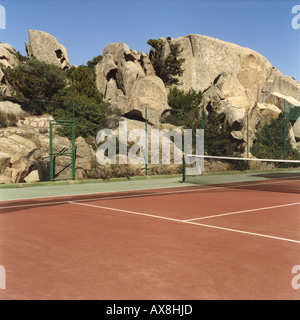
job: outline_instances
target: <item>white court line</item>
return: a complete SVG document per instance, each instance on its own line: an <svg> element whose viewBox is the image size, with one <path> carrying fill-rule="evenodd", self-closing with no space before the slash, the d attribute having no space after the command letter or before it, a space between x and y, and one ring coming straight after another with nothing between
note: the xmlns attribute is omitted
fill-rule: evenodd
<svg viewBox="0 0 300 320"><path fill-rule="evenodd" d="M189 222L198 220L202 220L206 219L219 217L233 215L244 213L254 212L257 211L261 211L266 210L279 208L291 206L300 205L300 202L296 202L298 203L292 203L280 205L272 206L268 207L264 207L252 209L245 210L221 214L208 216L195 218L191 219L184 220L184 222Z"/></svg>
<svg viewBox="0 0 300 320"><path fill-rule="evenodd" d="M88 204L73 202L74 201L69 201L70 204L72 204L84 206L90 207L103 209L113 211L128 213L132 214L137 215L145 216L159 219L168 220L178 222L182 222L182 220L171 218L160 216L143 213L126 210L113 208L102 206Z"/></svg>
<svg viewBox="0 0 300 320"><path fill-rule="evenodd" d="M286 238L279 237L268 235L257 233L249 232L241 230L216 226L212 225L203 224L190 221L181 220L177 219L160 216L153 215L144 213L131 211L127 210L113 208L95 205L80 203L69 201L70 204L85 206L90 207L107 210L111 211L122 212L136 215L145 216L153 218L167 220L176 222L181 223L193 225L220 230L233 232L238 233L260 237L278 240L295 243L300 244L300 241Z"/></svg>
<svg viewBox="0 0 300 320"><path fill-rule="evenodd" d="M187 193L207 191L214 190L227 189L225 188L236 189L252 186L280 184L289 183L291 180L285 181L276 181L281 179L284 180L288 178L280 178L270 182L265 182L267 180L263 180L264 183L259 182L259 183L249 183L242 185L230 186L232 185L226 185L215 187L208 185L206 187L203 185L199 185L189 186L193 189L175 191L159 192L148 193L140 194L136 194L124 196L116 196L93 198L88 199L76 200L76 202L85 202L105 200L123 199L127 198L151 196L167 195ZM0 207L0 210L4 209L34 207L51 205L66 204L70 202L68 199L64 201L58 201L33 204L16 205L12 206ZM70 197L77 196L85 194L78 194L76 195L67 195L61 197ZM28 199L17 199L19 200L27 200L42 199L44 198L34 198ZM46 197L45 199L60 198L56 196L52 197ZM110 193L117 193L123 191L116 191ZM9 202L14 200L8 200L2 202ZM132 190L138 192L143 190ZM237 182L229 182L232 183L239 183ZM292 177L288 179L293 179Z"/></svg>

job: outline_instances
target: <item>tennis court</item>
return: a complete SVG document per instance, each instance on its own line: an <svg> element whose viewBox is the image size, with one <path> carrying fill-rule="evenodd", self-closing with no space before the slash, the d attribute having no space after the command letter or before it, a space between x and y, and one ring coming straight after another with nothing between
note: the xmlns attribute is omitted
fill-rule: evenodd
<svg viewBox="0 0 300 320"><path fill-rule="evenodd" d="M46 194L42 188L33 188L25 198L26 189L15 189L10 191L10 198L0 202L0 264L6 269L6 290L0 290L0 299L86 299L109 300L191 300L214 299L300 299L300 291L292 288L292 268L300 263L300 176L285 178L200 185L180 184L177 178L169 180L153 180L146 182L121 182L117 191L113 184L94 184L88 191L82 185L76 192L65 187L66 195L56 196L54 187Z"/></svg>

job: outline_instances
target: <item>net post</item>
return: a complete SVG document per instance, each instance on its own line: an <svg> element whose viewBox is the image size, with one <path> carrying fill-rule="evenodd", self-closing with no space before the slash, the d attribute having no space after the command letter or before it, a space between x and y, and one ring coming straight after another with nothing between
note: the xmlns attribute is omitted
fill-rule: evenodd
<svg viewBox="0 0 300 320"><path fill-rule="evenodd" d="M247 158L249 158L249 114L247 114Z"/></svg>
<svg viewBox="0 0 300 320"><path fill-rule="evenodd" d="M247 113L247 157L249 160L249 113ZM249 161L247 161L247 167L249 170Z"/></svg>
<svg viewBox="0 0 300 320"><path fill-rule="evenodd" d="M185 183L186 179L186 164L185 157L185 153L183 153L183 171L182 182Z"/></svg>
<svg viewBox="0 0 300 320"><path fill-rule="evenodd" d="M283 116L284 120L284 160L286 160L287 155L286 148L287 150L286 141L287 135L286 120L286 101L284 98L284 118ZM286 167L286 163L284 163L284 167Z"/></svg>
<svg viewBox="0 0 300 320"><path fill-rule="evenodd" d="M49 131L49 136L50 142L49 140L50 148L50 155L49 153L50 159L50 181L53 181L53 133L52 135L53 128L51 120L49 122L49 127L50 133Z"/></svg>
<svg viewBox="0 0 300 320"><path fill-rule="evenodd" d="M72 179L75 180L76 178L76 165L75 167L76 159L76 154L75 137L75 104L73 101L73 114L72 131Z"/></svg>
<svg viewBox="0 0 300 320"><path fill-rule="evenodd" d="M145 149L145 174L147 177L148 173L148 134L147 125L148 121L147 116L147 107L145 107L145 145L146 143L145 147L146 151Z"/></svg>

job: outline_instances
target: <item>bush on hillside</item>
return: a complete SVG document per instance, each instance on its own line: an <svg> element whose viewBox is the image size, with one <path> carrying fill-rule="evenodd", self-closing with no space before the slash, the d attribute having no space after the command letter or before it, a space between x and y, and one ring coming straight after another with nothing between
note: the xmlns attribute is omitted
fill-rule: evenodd
<svg viewBox="0 0 300 320"><path fill-rule="evenodd" d="M103 97L97 89L93 78L95 65L103 58L99 56L88 62L88 66L84 66L74 67L66 71L60 69L59 67L39 61L33 57L13 69L2 67L8 81L12 86L15 92L13 100L21 104L23 109L33 115L40 115L44 113L49 113L57 120L71 120L73 116L73 105L75 105L76 127L76 136L80 136L84 137L95 136L100 129L111 126L119 115L118 110L111 108L109 104L103 101ZM59 133L64 136L70 136L71 132L71 128L64 127L59 130Z"/></svg>
<svg viewBox="0 0 300 320"><path fill-rule="evenodd" d="M190 90L186 92L177 88L178 87L174 87L170 89L168 97L168 104L172 108L168 110L169 115L164 118L164 122L172 124L176 126L182 126L189 129L197 129L201 127L199 107L198 107L201 101L202 93L194 90Z"/></svg>
<svg viewBox="0 0 300 320"><path fill-rule="evenodd" d="M226 123L224 114L218 114L213 111L207 114L200 112L199 107L202 97L202 93L194 90L190 90L186 92L175 87L170 89L168 97L168 102L171 108L168 116L164 118L164 122L172 124L176 126L181 126L187 129L192 129L195 134L195 129L201 129L203 125L205 132L205 152L210 155L219 156L229 156L233 155L238 151L232 142L229 125ZM195 143L195 136L193 141Z"/></svg>
<svg viewBox="0 0 300 320"><path fill-rule="evenodd" d="M285 142L284 131L284 115L282 112L277 119L273 119L268 124L267 122L259 133L258 133L251 149L251 153L257 158L278 159L284 159L284 146ZM290 121L286 121L286 130L287 134L286 141L286 158L293 160L300 159L300 152L292 147L291 139L288 134L291 129L291 125Z"/></svg>
<svg viewBox="0 0 300 320"><path fill-rule="evenodd" d="M4 73L8 82L12 87L15 92L13 99L17 102L21 104L23 109L34 115L40 115L46 112L51 113L52 109L53 99L60 91L66 87L66 82L67 78L65 72L56 66L39 61L35 58L32 58L27 61L19 65L13 69L8 67L1 67Z"/></svg>
<svg viewBox="0 0 300 320"><path fill-rule="evenodd" d="M17 126L17 120L18 122L16 115L11 113L6 114L6 113L0 111L0 128L14 127Z"/></svg>
<svg viewBox="0 0 300 320"><path fill-rule="evenodd" d="M103 101L103 97L97 89L95 83L84 66L80 66L80 67L72 69L68 71L68 82L71 84L61 92L57 106L53 112L54 118L58 120L71 120L73 115L73 103L75 107L76 127L76 136L81 136L85 138L91 136L95 137L98 131L109 126L111 119L116 112L117 111L112 109L109 103ZM70 128L64 128L60 130L60 134L68 136L70 135Z"/></svg>

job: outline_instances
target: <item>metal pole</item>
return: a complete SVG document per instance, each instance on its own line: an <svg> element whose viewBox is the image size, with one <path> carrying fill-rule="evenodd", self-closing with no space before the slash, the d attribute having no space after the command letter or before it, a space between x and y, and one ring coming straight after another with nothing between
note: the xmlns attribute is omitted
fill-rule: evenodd
<svg viewBox="0 0 300 320"><path fill-rule="evenodd" d="M249 114L247 114L247 158L249 158Z"/></svg>
<svg viewBox="0 0 300 320"><path fill-rule="evenodd" d="M51 120L49 121L50 137L49 135L50 141L49 140L50 148L50 155L49 153L50 157L50 181L53 181L53 136L52 132L53 128Z"/></svg>
<svg viewBox="0 0 300 320"><path fill-rule="evenodd" d="M76 154L75 137L75 104L73 101L73 115L72 132L72 179L75 180L76 178L76 174L75 176L76 170L76 165L75 167L76 159Z"/></svg>
<svg viewBox="0 0 300 320"><path fill-rule="evenodd" d="M287 156L286 152L287 154L286 149L287 149L286 142L287 131L286 124L286 100L284 100L284 159L285 161ZM286 167L286 164L284 164L284 167Z"/></svg>
<svg viewBox="0 0 300 320"><path fill-rule="evenodd" d="M183 171L182 182L185 183L186 177L186 164L185 159L185 155L183 152Z"/></svg>
<svg viewBox="0 0 300 320"><path fill-rule="evenodd" d="M249 158L249 114L247 114L247 158ZM249 169L249 161L247 161L247 169Z"/></svg>
<svg viewBox="0 0 300 320"><path fill-rule="evenodd" d="M148 133L147 126L147 121L148 123L147 116L147 107L145 107L145 135L146 133L145 138L146 147L145 145L146 152L144 153L146 153L145 158L146 158L145 161L145 174L147 177L148 173L148 140L147 131Z"/></svg>

